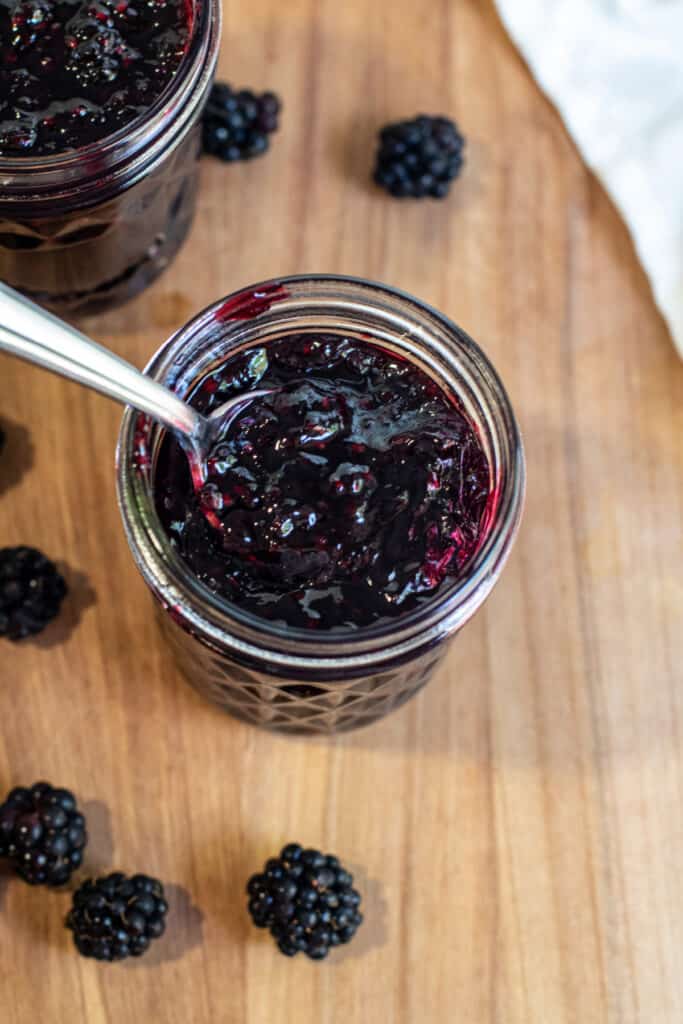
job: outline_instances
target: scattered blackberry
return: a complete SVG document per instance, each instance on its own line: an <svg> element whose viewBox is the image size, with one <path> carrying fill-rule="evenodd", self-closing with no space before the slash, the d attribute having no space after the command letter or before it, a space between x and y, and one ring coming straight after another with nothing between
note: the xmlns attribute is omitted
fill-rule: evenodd
<svg viewBox="0 0 683 1024"><path fill-rule="evenodd" d="M151 941L163 935L168 905L164 898L164 888L158 880L142 875L136 875L130 878L121 873L113 873L108 876L86 881L74 894L72 908L66 920L66 927L72 931L76 947L83 956L109 962L142 955L148 948Z"/></svg>
<svg viewBox="0 0 683 1024"><path fill-rule="evenodd" d="M17 873L29 884L63 885L81 864L87 837L84 816L78 811L74 795L66 789L55 788L45 782L38 782L29 788L19 787L12 790L0 808L0 855L11 859Z"/></svg>
<svg viewBox="0 0 683 1024"><path fill-rule="evenodd" d="M330 948L350 941L363 919L359 910L361 896L352 886L353 878L341 865L337 858L311 849L304 850L298 844L289 844L282 849L280 857L267 860L262 873L252 876L247 885L249 911L256 926L269 929L283 955L293 956L300 951L315 960L326 958Z"/></svg>
<svg viewBox="0 0 683 1024"><path fill-rule="evenodd" d="M233 91L228 83L214 83L203 116L203 148L205 152L227 162L253 158L262 154L268 149L269 143L268 135L278 129L278 117L281 107L279 98L271 91L258 95L249 90Z"/></svg>
<svg viewBox="0 0 683 1024"><path fill-rule="evenodd" d="M24 546L0 549L0 637L4 636L14 641L41 632L49 622L57 616L63 599L67 592L66 583L52 562L38 550Z"/></svg>
<svg viewBox="0 0 683 1024"><path fill-rule="evenodd" d="M451 183L459 174L464 162L463 154L465 141L453 121L447 118L421 115L414 119L387 125L380 132L380 143L374 175L375 182L395 197L422 198L426 197L443 198L449 193Z"/></svg>

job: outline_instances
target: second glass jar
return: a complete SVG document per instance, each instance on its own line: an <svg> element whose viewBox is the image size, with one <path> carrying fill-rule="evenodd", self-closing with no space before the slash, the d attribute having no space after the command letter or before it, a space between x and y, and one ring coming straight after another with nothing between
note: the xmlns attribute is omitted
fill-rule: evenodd
<svg viewBox="0 0 683 1024"><path fill-rule="evenodd" d="M60 314L97 313L127 300L148 286L172 260L188 233L195 211L201 138L200 119L214 73L220 35L220 0L191 0L192 32L187 52L170 86L139 121L83 148L48 157L0 157L0 279Z"/></svg>

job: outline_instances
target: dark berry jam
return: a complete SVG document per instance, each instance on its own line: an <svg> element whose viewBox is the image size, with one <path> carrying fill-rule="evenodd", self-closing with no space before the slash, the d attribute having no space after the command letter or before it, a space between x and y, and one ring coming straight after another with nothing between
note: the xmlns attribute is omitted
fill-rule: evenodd
<svg viewBox="0 0 683 1024"><path fill-rule="evenodd" d="M140 117L164 91L176 71L187 48L190 32L189 0L0 0L0 156L45 156L84 146L111 134Z"/></svg>
<svg viewBox="0 0 683 1024"><path fill-rule="evenodd" d="M240 353L203 381L191 399L194 406L207 413L236 393L258 386L277 389L270 395L254 400L236 418L209 458L207 482L198 494L193 489L186 457L171 435L163 439L154 482L158 513L176 549L203 583L231 602L260 617L303 628L358 628L413 610L459 576L481 540L490 488L489 464L474 429L457 406L430 377L409 362L373 344L334 335L308 334L292 336Z"/></svg>

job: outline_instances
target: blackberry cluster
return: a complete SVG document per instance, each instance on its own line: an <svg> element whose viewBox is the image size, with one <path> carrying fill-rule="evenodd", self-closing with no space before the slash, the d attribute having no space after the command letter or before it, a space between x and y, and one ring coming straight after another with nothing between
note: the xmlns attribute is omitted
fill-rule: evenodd
<svg viewBox="0 0 683 1024"><path fill-rule="evenodd" d="M38 550L29 547L21 546L0 549L0 636L15 641L41 632L49 622L56 617L67 591L66 583L52 562Z"/></svg>
<svg viewBox="0 0 683 1024"><path fill-rule="evenodd" d="M64 885L81 864L87 837L84 816L78 811L75 798L69 790L51 787L47 782L38 782L30 788L18 787L12 790L0 808L0 856L10 857L17 873L29 884Z"/></svg>
<svg viewBox="0 0 683 1024"><path fill-rule="evenodd" d="M144 875L136 875L130 878L121 873L113 873L108 876L86 881L74 894L72 907L65 924L72 931L76 948L84 956L110 962L144 954L153 939L160 937L165 929L165 919L168 909L162 884L157 880Z"/></svg>
<svg viewBox="0 0 683 1024"><path fill-rule="evenodd" d="M380 133L380 143L374 175L375 182L393 196L419 198L429 197L441 199L448 195L451 183L459 174L463 165L465 141L453 121L447 118L421 115L414 119L386 125Z"/></svg>
<svg viewBox="0 0 683 1024"><path fill-rule="evenodd" d="M280 99L272 91L258 95L249 90L234 91L227 83L215 83L212 89L203 114L203 148L205 152L227 162L248 159L264 154L269 146L268 136L278 129L278 117L281 107Z"/></svg>
<svg viewBox="0 0 683 1024"><path fill-rule="evenodd" d="M282 849L280 857L267 860L263 873L252 876L247 885L249 911L255 926L269 929L283 955L293 956L300 952L315 960L325 959L331 947L350 942L363 919L359 909L362 897L353 887L353 877L341 865L337 858L312 849L303 850L299 844L289 844Z"/></svg>

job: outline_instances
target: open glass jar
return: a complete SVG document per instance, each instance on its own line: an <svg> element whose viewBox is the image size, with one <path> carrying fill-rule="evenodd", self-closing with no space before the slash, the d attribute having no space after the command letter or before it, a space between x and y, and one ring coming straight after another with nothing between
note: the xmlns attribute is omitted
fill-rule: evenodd
<svg viewBox="0 0 683 1024"><path fill-rule="evenodd" d="M128 300L150 284L173 258L187 235L195 210L200 149L200 118L213 78L220 35L220 0L187 0L191 16L191 33L188 49L172 81L141 118L97 142L56 155L7 157L0 155L0 279L61 314L98 312Z"/></svg>
<svg viewBox="0 0 683 1024"><path fill-rule="evenodd" d="M192 393L197 383L232 354L294 333L323 332L371 340L417 365L458 401L478 433L490 466L490 493L482 542L461 576L420 607L393 620L354 630L309 632L258 618L223 600L197 579L175 550L161 524L154 501L155 465L164 434L164 429L131 409L124 414L117 454L118 497L127 538L139 569L156 600L163 633L188 679L200 692L238 717L255 724L287 732L330 733L370 723L403 703L426 683L447 651L447 644L485 600L497 580L511 548L521 516L525 477L523 449L514 414L499 378L477 345L451 321L402 292L364 280L327 276L290 277L249 288L206 309L172 337L154 356L146 371L184 398Z"/></svg>

